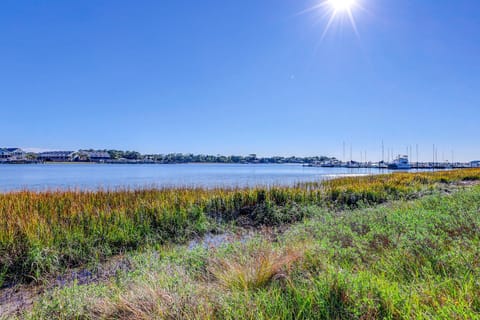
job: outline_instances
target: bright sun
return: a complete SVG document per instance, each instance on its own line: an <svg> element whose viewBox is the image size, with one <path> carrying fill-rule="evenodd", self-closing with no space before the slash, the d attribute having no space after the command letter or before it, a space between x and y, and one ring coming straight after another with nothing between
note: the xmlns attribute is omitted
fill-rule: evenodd
<svg viewBox="0 0 480 320"><path fill-rule="evenodd" d="M329 5L337 12L342 11L350 11L355 4L355 0L328 0Z"/></svg>
<svg viewBox="0 0 480 320"><path fill-rule="evenodd" d="M358 36L358 32L355 21L354 14L358 9L365 10L365 9L362 5L363 0L315 0L319 2L312 7L305 10L300 13L304 13L312 11L319 11L323 13L322 19L327 18L325 29L322 34L322 40L326 35L329 29L333 26L342 24L349 20L356 35Z"/></svg>

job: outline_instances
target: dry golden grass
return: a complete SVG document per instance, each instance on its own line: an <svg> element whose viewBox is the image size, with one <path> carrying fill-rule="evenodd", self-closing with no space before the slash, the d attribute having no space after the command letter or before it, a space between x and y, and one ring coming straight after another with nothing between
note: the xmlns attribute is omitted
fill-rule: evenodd
<svg viewBox="0 0 480 320"><path fill-rule="evenodd" d="M155 270L149 270L147 275L129 283L119 291L118 288L103 298L92 298L89 302L84 316L89 319L127 319L141 320L152 319L215 319L215 302L212 298L218 290L215 284L201 281L192 277L184 267L167 264Z"/></svg>
<svg viewBox="0 0 480 320"><path fill-rule="evenodd" d="M287 279L290 270L293 264L300 260L303 256L303 250L296 248L288 248L281 251L275 250L269 247L265 247L246 256L242 256L218 258L211 261L208 270L219 284L226 289L241 290L246 292L264 287L274 280Z"/></svg>
<svg viewBox="0 0 480 320"><path fill-rule="evenodd" d="M160 319L168 318L171 313L171 309L174 303L174 298L166 291L162 288L151 283L144 283L132 285L116 299L104 299L95 303L92 312L92 316L104 319L125 319L137 320Z"/></svg>

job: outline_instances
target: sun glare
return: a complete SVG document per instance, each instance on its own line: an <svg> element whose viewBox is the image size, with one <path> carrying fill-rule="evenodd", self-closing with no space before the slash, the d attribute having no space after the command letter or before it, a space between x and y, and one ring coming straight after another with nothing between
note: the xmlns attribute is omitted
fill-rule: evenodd
<svg viewBox="0 0 480 320"><path fill-rule="evenodd" d="M329 5L337 12L344 11L350 11L355 4L355 0L328 0Z"/></svg>
<svg viewBox="0 0 480 320"><path fill-rule="evenodd" d="M329 29L334 25L342 25L345 21L349 21L357 37L359 36L354 17L354 12L358 9L365 10L361 4L363 0L315 0L319 2L312 7L308 9L301 12L301 13L305 13L313 11L316 11L324 13L322 19L326 17L327 19L325 29L322 35L322 40L326 35Z"/></svg>

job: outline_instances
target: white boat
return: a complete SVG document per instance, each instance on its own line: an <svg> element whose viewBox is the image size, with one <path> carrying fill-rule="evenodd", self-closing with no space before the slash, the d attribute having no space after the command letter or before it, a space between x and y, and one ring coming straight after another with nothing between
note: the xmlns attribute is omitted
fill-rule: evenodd
<svg viewBox="0 0 480 320"><path fill-rule="evenodd" d="M401 156L399 155L394 161L388 164L388 169L397 170L407 170L411 169L411 166L409 162L408 157L407 155L403 155Z"/></svg>

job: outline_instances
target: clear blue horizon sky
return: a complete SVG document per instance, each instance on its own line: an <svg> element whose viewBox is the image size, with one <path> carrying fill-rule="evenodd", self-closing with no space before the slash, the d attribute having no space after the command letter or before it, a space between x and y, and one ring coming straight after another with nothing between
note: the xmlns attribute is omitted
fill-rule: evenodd
<svg viewBox="0 0 480 320"><path fill-rule="evenodd" d="M480 117L480 2L476 0L441 1L427 0L357 0L360 7L353 8L358 35L344 15L340 15L322 39L328 19L325 8L299 13L321 2L310 0L247 0L237 1L203 0L123 1L3 0L0 5L0 105L1 111L0 146L48 149L113 148L160 153L178 152L220 154L296 155L327 155L343 158L342 143L346 142L347 158L352 144L354 159L366 150L368 159L377 160L381 157L381 142L395 153L405 153L407 146L419 145L421 160L432 159L432 143L438 146L438 159L450 159L453 149L456 160L480 159L479 121Z"/></svg>

